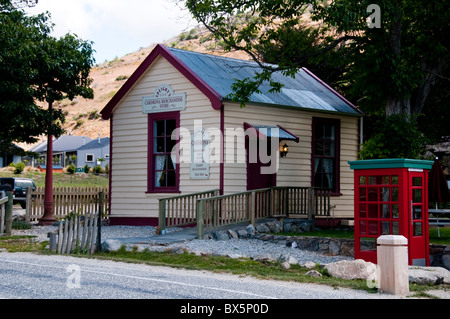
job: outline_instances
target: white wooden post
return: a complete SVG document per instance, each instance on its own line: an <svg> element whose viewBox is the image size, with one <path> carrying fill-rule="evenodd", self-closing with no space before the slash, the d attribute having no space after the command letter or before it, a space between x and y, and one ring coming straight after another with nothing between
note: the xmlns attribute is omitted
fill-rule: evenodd
<svg viewBox="0 0 450 319"><path fill-rule="evenodd" d="M408 253L407 240L404 236L394 235L383 235L377 238L378 247L377 248L377 263L379 267L380 274L379 283L380 290L383 292L404 296L409 295Z"/></svg>

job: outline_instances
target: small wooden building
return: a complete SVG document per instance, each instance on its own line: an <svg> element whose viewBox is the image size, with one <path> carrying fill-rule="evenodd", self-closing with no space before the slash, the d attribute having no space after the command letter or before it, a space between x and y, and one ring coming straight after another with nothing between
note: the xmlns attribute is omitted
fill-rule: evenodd
<svg viewBox="0 0 450 319"><path fill-rule="evenodd" d="M284 85L280 93L269 93L269 85L262 85L260 93L254 93L244 108L228 99L234 81L250 77L260 69L254 62L198 53L157 45L101 112L103 119L110 120L110 220L112 225L158 225L158 200L162 198L217 189L223 195L274 186L311 186L329 189L331 193L332 216L336 219L353 219L353 174L347 162L356 160L360 142L360 120L363 115L355 106L304 67L294 78L276 74L273 79ZM283 146L288 147L288 154L284 153ZM251 141L259 140L254 148Z"/></svg>

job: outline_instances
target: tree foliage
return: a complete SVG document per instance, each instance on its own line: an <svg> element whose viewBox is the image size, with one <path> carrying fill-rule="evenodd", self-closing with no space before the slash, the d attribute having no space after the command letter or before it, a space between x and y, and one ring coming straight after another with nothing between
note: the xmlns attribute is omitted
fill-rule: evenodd
<svg viewBox="0 0 450 319"><path fill-rule="evenodd" d="M34 16L27 16L24 11L16 9L6 0L0 0L0 124L0 145L7 146L13 141L33 143L38 135L51 133L57 137L64 132L60 125L65 121L61 110L55 109L50 110L46 107L41 106L63 98L73 99L76 95L92 99L93 95L89 73L94 62L91 42L81 40L76 35L68 34L58 39L50 36L53 26L50 22L50 15L45 13Z"/></svg>
<svg viewBox="0 0 450 319"><path fill-rule="evenodd" d="M274 91L279 90L281 86L270 81L272 72L281 72L286 75L293 75L302 67L306 67L356 104L367 114L383 117L398 114L415 126L418 115L425 113L435 113L436 106L426 100L440 101L441 109L449 109L443 97L448 96L449 78L450 46L450 18L449 1L401 0L349 0L327 1L277 0L185 0L186 6L194 17L225 43L225 50L239 50L247 52L265 70L253 77L234 83L231 99L245 105L252 93L257 91L263 81L271 82ZM438 81L443 91L433 89ZM378 19L379 26L374 24L370 19ZM263 62L276 63L267 67ZM423 117L418 119L423 127Z"/></svg>

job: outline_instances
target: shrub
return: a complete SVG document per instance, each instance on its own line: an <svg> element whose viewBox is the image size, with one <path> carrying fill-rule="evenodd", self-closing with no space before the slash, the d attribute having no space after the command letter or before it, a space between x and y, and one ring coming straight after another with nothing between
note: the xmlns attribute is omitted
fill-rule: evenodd
<svg viewBox="0 0 450 319"><path fill-rule="evenodd" d="M76 172L76 168L74 164L70 164L67 168L67 172L70 174L74 174Z"/></svg>
<svg viewBox="0 0 450 319"><path fill-rule="evenodd" d="M25 164L22 162L20 162L16 164L15 167L14 174L21 174L25 167Z"/></svg>
<svg viewBox="0 0 450 319"><path fill-rule="evenodd" d="M93 173L97 175L101 173L102 171L102 167L100 166L95 166L93 169Z"/></svg>
<svg viewBox="0 0 450 319"><path fill-rule="evenodd" d="M86 164L84 167L84 171L85 173L89 173L90 171L90 166Z"/></svg>

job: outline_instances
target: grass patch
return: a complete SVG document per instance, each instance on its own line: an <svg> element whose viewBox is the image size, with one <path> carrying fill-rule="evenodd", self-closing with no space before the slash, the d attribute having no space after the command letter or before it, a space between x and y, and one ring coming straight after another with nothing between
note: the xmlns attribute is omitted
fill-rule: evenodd
<svg viewBox="0 0 450 319"><path fill-rule="evenodd" d="M34 240L36 236L6 236L4 237L0 237L0 249L5 249L9 252L40 252L45 250L45 246L48 245L48 242L39 243Z"/></svg>
<svg viewBox="0 0 450 319"><path fill-rule="evenodd" d="M77 174L59 173L53 172L53 186L56 187L108 187L109 183L109 179L107 175L83 174ZM2 171L4 172L0 172L0 177L16 177L29 178L33 179L37 187L45 187L45 172L23 172L20 174L14 174L11 172Z"/></svg>

